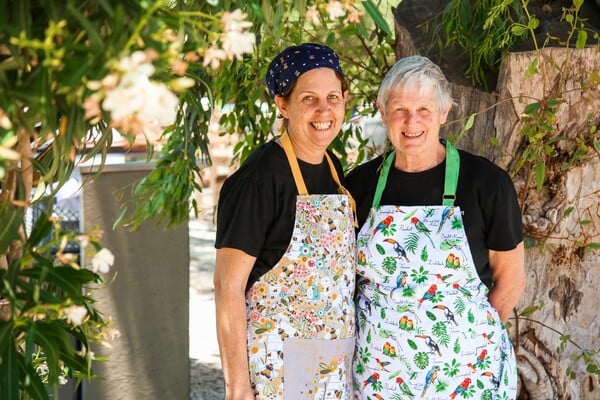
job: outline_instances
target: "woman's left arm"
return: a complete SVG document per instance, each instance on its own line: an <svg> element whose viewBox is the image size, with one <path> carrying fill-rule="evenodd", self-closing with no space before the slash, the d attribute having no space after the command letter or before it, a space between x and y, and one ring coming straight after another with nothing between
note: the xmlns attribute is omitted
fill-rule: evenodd
<svg viewBox="0 0 600 400"><path fill-rule="evenodd" d="M493 287L488 295L489 302L497 310L502 321L506 322L517 303L526 286L526 277L524 267L524 246L522 241L514 249L506 251L499 251L489 250L489 261L492 271Z"/></svg>

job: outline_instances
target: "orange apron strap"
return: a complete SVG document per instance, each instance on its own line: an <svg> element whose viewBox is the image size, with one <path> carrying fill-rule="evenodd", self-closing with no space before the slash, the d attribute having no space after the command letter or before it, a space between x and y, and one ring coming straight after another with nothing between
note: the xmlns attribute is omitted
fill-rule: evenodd
<svg viewBox="0 0 600 400"><path fill-rule="evenodd" d="M296 157L289 137L286 131L280 136L280 143L284 150L288 160L297 188L299 195L309 195L303 178L300 170L298 162Z"/></svg>
<svg viewBox="0 0 600 400"><path fill-rule="evenodd" d="M335 167L331 158L326 151L325 155L330 167L331 172L334 180L338 186L338 193L346 195L349 199L349 200L353 213L354 226L358 229L358 223L356 213L356 204L350 192L341 184Z"/></svg>
<svg viewBox="0 0 600 400"><path fill-rule="evenodd" d="M280 143L287 157L297 188L299 195L309 195L303 178L289 137L286 131L280 136ZM327 152L325 152L325 156L328 162L332 176L338 187L338 193L348 196L353 213L354 221L354 226L358 228L358 224L356 216L356 205L354 200L349 191L345 187L341 185L336 169L331 158Z"/></svg>

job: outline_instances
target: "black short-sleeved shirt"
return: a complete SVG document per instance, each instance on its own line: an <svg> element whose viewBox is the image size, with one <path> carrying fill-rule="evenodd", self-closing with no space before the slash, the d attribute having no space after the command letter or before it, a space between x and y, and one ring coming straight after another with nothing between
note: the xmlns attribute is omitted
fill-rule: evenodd
<svg viewBox="0 0 600 400"><path fill-rule="evenodd" d="M226 179L220 192L217 215L216 248L235 248L257 258L247 285L247 289L261 276L272 268L284 254L290 242L295 220L297 189L285 153L278 143L271 141L262 146L252 153L236 172ZM324 157L322 164L315 165L298 160L301 171L309 194L338 194L338 187L331 174L328 162ZM337 171L339 179L343 180L343 171L339 160L329 152Z"/></svg>
<svg viewBox="0 0 600 400"><path fill-rule="evenodd" d="M523 232L521 214L513 182L506 172L485 158L460 150L460 166L455 205L461 208L464 225L471 251L478 274L484 283L491 288L492 284L492 272L489 265L488 250L505 251L513 249L523 240ZM441 205L444 185L445 161L430 170L414 173L403 172L392 166L388 176L388 182L382 195L381 205ZM359 166L349 173L346 179L346 185L357 203L357 215L359 226L363 226L371 207L383 158L380 156Z"/></svg>

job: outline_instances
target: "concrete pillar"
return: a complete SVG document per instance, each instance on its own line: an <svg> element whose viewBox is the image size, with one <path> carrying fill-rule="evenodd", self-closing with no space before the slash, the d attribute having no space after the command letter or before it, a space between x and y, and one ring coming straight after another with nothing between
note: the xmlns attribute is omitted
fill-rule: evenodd
<svg viewBox="0 0 600 400"><path fill-rule="evenodd" d="M105 231L101 244L115 254L115 263L109 275L115 274L115 280L111 285L96 292L97 306L121 333L111 349L95 346L96 354L106 357L109 361L95 363L95 372L104 379L83 382L83 400L132 400L173 399L188 400L190 391L188 314L189 300L189 233L187 224L167 230L153 222L146 222L137 231L131 232L123 228L111 229L120 213L120 205L131 196L131 185L148 174L150 167L144 164L119 166L107 165L101 174L81 170L83 182L82 205L82 227L85 232L98 225ZM119 199L119 193L126 195Z"/></svg>

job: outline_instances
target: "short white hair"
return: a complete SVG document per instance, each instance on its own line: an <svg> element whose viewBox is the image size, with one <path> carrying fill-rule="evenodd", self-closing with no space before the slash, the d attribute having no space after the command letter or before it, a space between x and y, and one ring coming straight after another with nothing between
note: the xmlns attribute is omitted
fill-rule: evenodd
<svg viewBox="0 0 600 400"><path fill-rule="evenodd" d="M380 86L377 97L377 102L384 112L391 93L400 86L416 86L422 89L428 88L432 88L440 111L445 110L449 105L453 103L450 85L440 67L431 61L429 58L421 56L411 56L402 58L395 63L385 76Z"/></svg>

